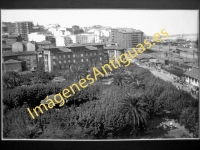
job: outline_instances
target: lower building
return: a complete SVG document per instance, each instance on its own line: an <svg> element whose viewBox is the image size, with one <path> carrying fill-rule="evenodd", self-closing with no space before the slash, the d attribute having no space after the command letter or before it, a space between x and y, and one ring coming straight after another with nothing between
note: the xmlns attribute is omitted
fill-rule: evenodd
<svg viewBox="0 0 200 150"><path fill-rule="evenodd" d="M199 88L199 70L197 68L192 68L190 71L186 71L184 74L186 78L186 80L185 81L190 84L194 86L198 86Z"/></svg>
<svg viewBox="0 0 200 150"><path fill-rule="evenodd" d="M3 69L5 73L10 72L8 71L12 71L21 72L22 70L22 61L12 60L14 59L10 59L4 62L3 63Z"/></svg>
<svg viewBox="0 0 200 150"><path fill-rule="evenodd" d="M25 51L21 52L4 52L3 54L3 58L4 62L10 60L8 59L12 59L16 61L21 61L22 63L21 62L22 66L22 71L25 71L34 69L34 70L36 69L38 64L36 63L38 63L37 56L37 52L35 51Z"/></svg>

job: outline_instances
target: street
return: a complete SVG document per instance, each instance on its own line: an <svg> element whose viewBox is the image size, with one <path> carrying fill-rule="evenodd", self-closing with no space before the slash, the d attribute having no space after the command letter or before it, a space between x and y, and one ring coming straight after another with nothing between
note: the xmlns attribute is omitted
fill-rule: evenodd
<svg viewBox="0 0 200 150"><path fill-rule="evenodd" d="M168 81L170 82L179 89L179 88L185 91L189 92L191 88L192 89L195 87L189 84L188 86L182 86L180 83L174 82L173 75L169 73L163 73L163 70L160 71L160 72L153 67L149 67L144 65L139 65L139 66L150 70L152 74L156 75L155 76L160 78L164 80L164 81ZM190 94L195 98L198 96Z"/></svg>

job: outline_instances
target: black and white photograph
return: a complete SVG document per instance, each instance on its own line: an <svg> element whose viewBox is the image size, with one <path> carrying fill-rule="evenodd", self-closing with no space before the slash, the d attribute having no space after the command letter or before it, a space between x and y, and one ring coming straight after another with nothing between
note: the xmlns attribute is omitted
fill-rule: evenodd
<svg viewBox="0 0 200 150"><path fill-rule="evenodd" d="M73 140L140 140L191 139L199 139L199 29L199 10L179 9L92 9L65 9L1 9L1 92L2 140L62 140L66 141Z"/></svg>

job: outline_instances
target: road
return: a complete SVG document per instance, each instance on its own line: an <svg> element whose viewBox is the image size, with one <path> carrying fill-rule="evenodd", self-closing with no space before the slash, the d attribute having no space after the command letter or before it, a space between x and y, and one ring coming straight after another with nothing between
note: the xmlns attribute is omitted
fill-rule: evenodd
<svg viewBox="0 0 200 150"><path fill-rule="evenodd" d="M150 70L152 73L153 74L158 77L159 77L164 80L166 81L173 82L171 83L176 85L178 85L172 81L175 81L173 80L173 76L168 73L169 74L164 74L161 70L160 72L154 68L153 67L141 66L142 67Z"/></svg>
<svg viewBox="0 0 200 150"><path fill-rule="evenodd" d="M157 77L159 77L165 81L167 81L171 82L174 86L176 86L177 89L178 87L183 90L189 92L191 88L192 89L195 87L191 85L188 85L188 87L185 86L181 87L183 86L179 83L174 82L173 77L172 75L168 73L166 74L163 73L163 71L160 71L160 72L154 68L152 67L148 67L144 65L139 65L139 66L150 70L152 73L153 74ZM193 96L194 98L198 98L197 97L196 95L190 95Z"/></svg>

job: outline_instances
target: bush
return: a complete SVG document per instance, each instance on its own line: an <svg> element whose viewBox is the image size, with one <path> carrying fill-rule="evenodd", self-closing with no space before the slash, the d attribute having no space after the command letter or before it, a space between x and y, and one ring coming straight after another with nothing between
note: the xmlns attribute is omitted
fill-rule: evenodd
<svg viewBox="0 0 200 150"><path fill-rule="evenodd" d="M145 89L142 88L134 84L126 84L126 86L104 85L98 82L97 82L78 92L68 99L69 102L58 110L54 109L47 111L39 117L32 120L26 109L17 107L23 105L23 102L27 102L30 106L34 107L40 103L46 96L62 91L65 87L69 87L74 81L68 81L61 83L63 84L56 85L52 83L48 84L38 84L27 87L20 87L4 91L3 104L7 107L4 112L4 116L3 120L4 126L4 137L11 138L106 138L109 136L129 135L133 130L133 122L120 111L123 106L121 103L126 97L126 93L130 93L136 97L143 97L148 106L150 118L153 118L155 113L159 110L167 109L181 121L189 130L190 127L197 137L198 133L198 101L193 98L190 94L184 91L176 89L176 87L170 83L162 80L152 75L150 71L130 64L130 67L125 68L130 71L134 77L137 77L145 85ZM42 129L42 134L38 135L39 129Z"/></svg>

